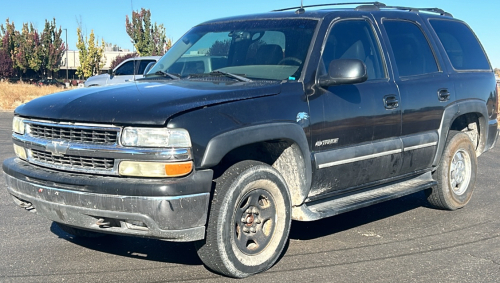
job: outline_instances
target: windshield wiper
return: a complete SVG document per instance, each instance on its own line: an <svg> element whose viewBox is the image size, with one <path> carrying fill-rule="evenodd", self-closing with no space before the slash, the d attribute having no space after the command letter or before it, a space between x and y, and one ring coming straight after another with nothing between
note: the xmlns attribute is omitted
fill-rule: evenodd
<svg viewBox="0 0 500 283"><path fill-rule="evenodd" d="M224 76L236 79L242 82L252 82L253 80L244 77L239 75L234 74L227 72L216 70L218 71L213 71L208 74L213 75L224 75Z"/></svg>
<svg viewBox="0 0 500 283"><path fill-rule="evenodd" d="M159 75L170 78L175 80L179 80L181 78L177 76L170 73L168 73L160 70L153 73L155 75ZM151 74L148 74L144 76L147 77L149 75L153 75Z"/></svg>
<svg viewBox="0 0 500 283"><path fill-rule="evenodd" d="M243 77L244 76L234 74L227 72L216 70L218 71L212 71L208 73L195 74L191 74L190 77L195 77L214 76L224 76L235 79L242 82L254 82L251 79Z"/></svg>

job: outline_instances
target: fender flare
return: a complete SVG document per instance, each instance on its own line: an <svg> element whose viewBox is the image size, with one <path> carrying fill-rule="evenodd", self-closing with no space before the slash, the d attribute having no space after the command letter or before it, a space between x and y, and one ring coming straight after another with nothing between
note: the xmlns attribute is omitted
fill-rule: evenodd
<svg viewBox="0 0 500 283"><path fill-rule="evenodd" d="M214 137L209 141L200 165L201 168L210 168L218 164L227 153L238 147L254 143L280 139L291 141L298 145L302 155L305 170L304 175L306 179L304 185L301 189L302 193L308 191L311 185L312 179L312 170L311 155L308 142L303 128L295 123L289 123L284 122L280 123L264 124L245 127L226 132Z"/></svg>
<svg viewBox="0 0 500 283"><path fill-rule="evenodd" d="M479 114L479 141L477 151L482 152L485 150L486 142L488 135L488 112L486 104L483 100L475 99L470 99L457 102L445 108L442 118L440 127L438 130L439 140L436 152L432 165L434 166L438 166L446 144L447 136L451 126L457 117L470 113L475 113Z"/></svg>

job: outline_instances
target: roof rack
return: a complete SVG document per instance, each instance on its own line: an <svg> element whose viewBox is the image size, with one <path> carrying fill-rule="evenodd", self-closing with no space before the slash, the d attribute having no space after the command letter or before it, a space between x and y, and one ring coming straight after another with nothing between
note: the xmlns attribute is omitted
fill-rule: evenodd
<svg viewBox="0 0 500 283"><path fill-rule="evenodd" d="M345 3L332 3L322 4L308 5L304 6L292 7L281 9L273 10L272 12L286 11L289 10L301 9L315 7L333 6L346 5L366 5L381 6L385 7L386 5L382 3L378 2L347 2Z"/></svg>
<svg viewBox="0 0 500 283"><path fill-rule="evenodd" d="M430 12L439 14L443 16L453 17L452 14L445 11L439 8L416 8L412 7L396 6L386 6L383 8L389 8L401 10L407 10L413 12L420 12L418 11Z"/></svg>
<svg viewBox="0 0 500 283"><path fill-rule="evenodd" d="M439 8L420 8L400 6L387 6L386 4L379 2L347 2L343 3L335 3L321 4L293 7L281 9L273 10L273 12L285 11L289 10L293 10L297 9L296 13L302 13L305 11L304 8L321 7L331 6L350 5L361 5L355 8L358 10L380 10L380 8L394 9L401 10L406 10L412 12L419 12L421 11L435 13L439 14L443 16L453 17L452 14L445 11Z"/></svg>

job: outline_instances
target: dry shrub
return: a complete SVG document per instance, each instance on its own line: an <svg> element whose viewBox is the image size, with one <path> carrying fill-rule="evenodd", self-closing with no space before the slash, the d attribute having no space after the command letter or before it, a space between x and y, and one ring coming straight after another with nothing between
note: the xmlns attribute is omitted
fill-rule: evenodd
<svg viewBox="0 0 500 283"><path fill-rule="evenodd" d="M5 82L0 82L0 110L12 110L16 108L16 107L33 99L49 94L62 91L63 89L59 87L53 86L37 86L28 84L20 83L13 84Z"/></svg>

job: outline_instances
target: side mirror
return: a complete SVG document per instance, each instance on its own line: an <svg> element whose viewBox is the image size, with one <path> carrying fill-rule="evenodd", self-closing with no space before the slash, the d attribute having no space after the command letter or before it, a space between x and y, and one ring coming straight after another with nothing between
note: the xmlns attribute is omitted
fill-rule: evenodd
<svg viewBox="0 0 500 283"><path fill-rule="evenodd" d="M114 70L112 69L108 69L108 74L112 77L114 74Z"/></svg>
<svg viewBox="0 0 500 283"><path fill-rule="evenodd" d="M155 64L157 62L150 62L146 67L144 70L143 75L146 75L149 71Z"/></svg>
<svg viewBox="0 0 500 283"><path fill-rule="evenodd" d="M337 59L330 62L328 71L328 75L322 76L319 79L319 85L323 87L327 87L335 85L360 83L366 81L368 77L365 64L361 60L355 59Z"/></svg>

